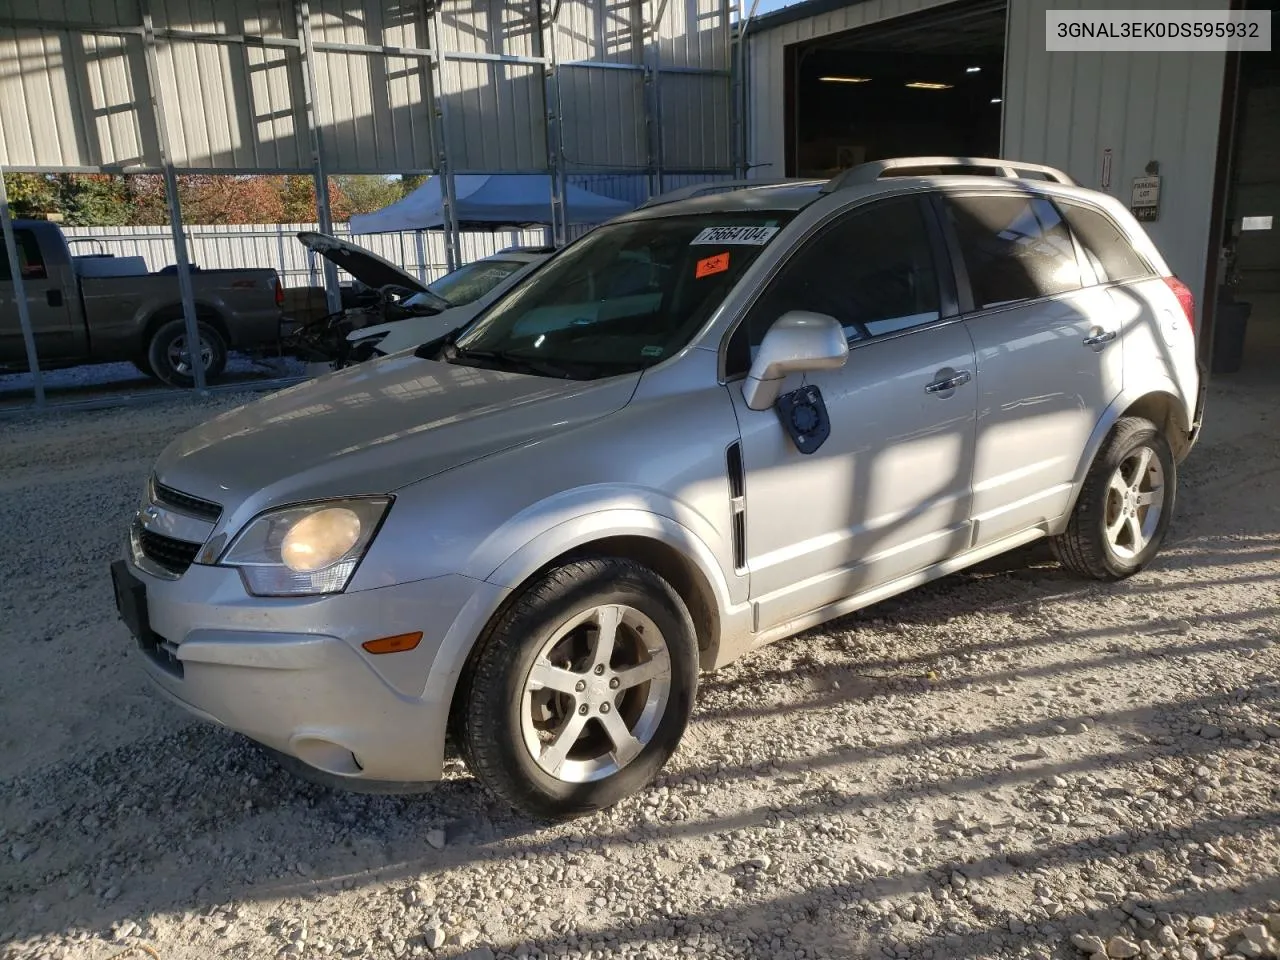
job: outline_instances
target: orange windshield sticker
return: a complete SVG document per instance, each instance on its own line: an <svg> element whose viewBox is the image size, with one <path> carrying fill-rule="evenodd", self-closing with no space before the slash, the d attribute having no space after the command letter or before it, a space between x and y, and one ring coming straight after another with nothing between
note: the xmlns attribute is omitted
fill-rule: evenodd
<svg viewBox="0 0 1280 960"><path fill-rule="evenodd" d="M728 271L730 254L726 252L700 260L696 263L695 278L700 278Z"/></svg>

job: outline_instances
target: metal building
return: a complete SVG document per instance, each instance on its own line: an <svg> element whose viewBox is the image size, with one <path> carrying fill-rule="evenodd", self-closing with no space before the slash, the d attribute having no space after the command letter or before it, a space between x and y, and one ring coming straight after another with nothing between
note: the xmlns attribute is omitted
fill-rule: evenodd
<svg viewBox="0 0 1280 960"><path fill-rule="evenodd" d="M1280 171L1263 155L1275 141L1275 56L1216 52L1046 52L1045 11L1059 8L1168 9L1157 0L1098 0L1088 3L1032 0L807 0L749 23L746 51L749 96L746 161L754 177L827 175L852 164L889 155L952 154L1002 156L1061 167L1084 186L1106 190L1129 203L1136 181L1158 175L1161 199L1144 223L1178 275L1192 288L1201 307L1201 348L1208 354L1225 276L1221 254L1225 246L1236 252L1245 279L1239 289L1272 310L1280 283L1280 255L1273 232L1249 228L1266 222L1280 199ZM1261 316L1254 310L1253 329L1275 352L1275 368L1280 370L1280 316ZM1217 11L1243 5L1226 0L1193 0L1171 6Z"/></svg>
<svg viewBox="0 0 1280 960"><path fill-rule="evenodd" d="M51 4L0 0L0 171L158 173L172 181L177 173L308 173L323 185L331 174L439 173L448 186L455 174L471 172L548 172L552 173L556 236L566 236L560 199L566 176L585 174L644 176L653 192L670 182L728 172L734 164L729 0L444 0L389 4L360 0L68 0ZM320 228L331 228L326 189L316 190ZM185 278L187 258L181 230L174 230L179 276ZM193 341L195 323L188 282L183 292ZM447 232L452 259L458 245L456 223ZM180 225L181 211L171 205L171 220Z"/></svg>

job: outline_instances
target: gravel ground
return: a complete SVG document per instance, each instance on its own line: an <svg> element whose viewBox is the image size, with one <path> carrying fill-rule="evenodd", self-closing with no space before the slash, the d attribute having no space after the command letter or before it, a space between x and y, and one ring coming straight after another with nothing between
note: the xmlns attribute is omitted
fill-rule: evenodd
<svg viewBox="0 0 1280 960"><path fill-rule="evenodd" d="M503 957L1272 957L1280 934L1280 430L1277 388L1215 388L1206 435L1183 470L1181 497L1168 548L1151 570L1121 585L1085 584L1062 573L1039 548L1018 553L779 644L705 679L688 739L656 786L603 815L546 829L492 804L460 767L424 797L373 797L334 793L293 779L241 738L194 723L149 692L113 609L106 570L152 458L172 435L233 401L53 416L0 426L0 526L7 540L0 607L0 958L104 959L150 947L162 958Z"/></svg>

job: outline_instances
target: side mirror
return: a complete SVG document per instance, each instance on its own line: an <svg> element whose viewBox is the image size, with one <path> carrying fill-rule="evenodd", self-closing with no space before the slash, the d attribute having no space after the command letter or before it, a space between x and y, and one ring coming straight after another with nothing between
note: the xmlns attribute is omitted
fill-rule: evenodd
<svg viewBox="0 0 1280 960"><path fill-rule="evenodd" d="M842 368L848 357L847 338L839 322L831 316L804 311L789 311L781 316L767 331L743 385L743 395L748 407L753 410L765 410L772 406L786 377L792 373Z"/></svg>

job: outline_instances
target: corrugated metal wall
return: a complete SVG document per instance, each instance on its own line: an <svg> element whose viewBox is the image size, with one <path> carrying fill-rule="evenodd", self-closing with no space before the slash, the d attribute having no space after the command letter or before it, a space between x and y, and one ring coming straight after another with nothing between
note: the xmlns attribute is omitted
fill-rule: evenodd
<svg viewBox="0 0 1280 960"><path fill-rule="evenodd" d="M320 260L300 244L294 235L299 231L319 229L316 223L257 225L187 225L186 232L192 263L204 269L271 268L279 272L286 286L323 286ZM150 270L155 271L174 262L172 235L168 226L145 227L64 227L74 255L109 254L117 257L142 256ZM428 282L446 273L444 237L439 232L419 234L408 232L350 237L346 224L335 225L335 234L360 244ZM463 232L460 237L463 262L486 257L509 245L540 245L546 241L543 229Z"/></svg>
<svg viewBox="0 0 1280 960"><path fill-rule="evenodd" d="M433 17L426 3L380 4L358 0L311 0L309 24L313 43L317 124L329 172L369 173L434 170L443 145L454 171L533 171L547 168L547 113L560 115L565 170L641 170L655 162L679 170L730 169L729 1L720 0L563 0L554 32L545 21L551 6L534 0L441 0ZM160 139L145 104L150 94L141 5L131 0L71 0L39 7L27 0L0 0L0 159L8 169L160 166ZM298 18L291 0L151 0L160 96L175 165L188 169L237 171L310 169L311 158ZM646 77L654 78L663 123L657 146L646 123ZM543 57L552 53L562 65L558 103L546 103ZM441 53L434 68L429 49Z"/></svg>
<svg viewBox="0 0 1280 960"><path fill-rule="evenodd" d="M1128 203L1133 179L1143 175L1148 162L1157 160L1162 180L1159 220L1144 225L1175 271L1203 299L1222 97L1225 54L1208 52L1116 53L1045 52L1045 10L1083 7L1079 0L1017 0L1009 6L1004 114L1003 155L1061 167L1084 186L1105 190ZM1087 8L1161 9L1161 0L1089 0ZM1226 9L1226 0L1181 0L1180 7L1189 9ZM1104 150L1111 148L1111 186L1103 187L1101 180Z"/></svg>
<svg viewBox="0 0 1280 960"><path fill-rule="evenodd" d="M768 29L767 23L750 30L747 35L748 51L747 79L749 90L747 159L753 176L772 178L786 176L785 153L786 106L785 48L790 45L865 26L945 4L948 0L856 0L847 6L810 17L790 21Z"/></svg>

